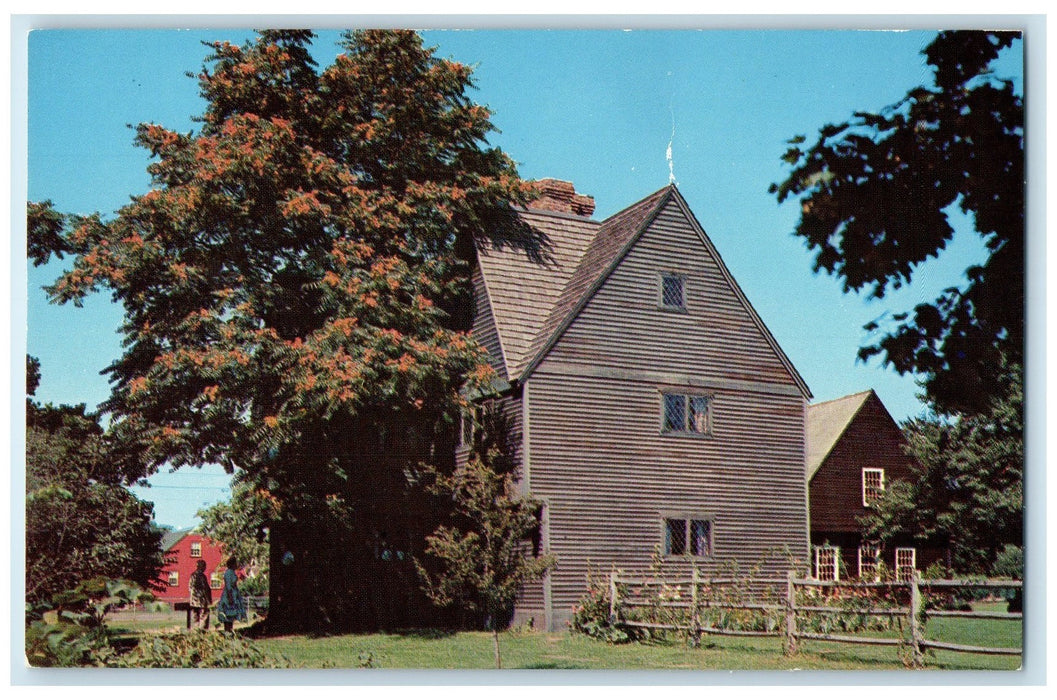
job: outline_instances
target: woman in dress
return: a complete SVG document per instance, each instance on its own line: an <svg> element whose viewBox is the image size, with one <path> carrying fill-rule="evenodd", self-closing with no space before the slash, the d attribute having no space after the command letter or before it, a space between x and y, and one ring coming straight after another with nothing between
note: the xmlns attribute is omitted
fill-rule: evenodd
<svg viewBox="0 0 1057 700"><path fill-rule="evenodd" d="M226 632L232 632L235 620L245 622L247 618L245 601L238 587L237 562L234 555L227 560L227 566L224 576L224 587L219 601L217 605L217 619L223 623Z"/></svg>

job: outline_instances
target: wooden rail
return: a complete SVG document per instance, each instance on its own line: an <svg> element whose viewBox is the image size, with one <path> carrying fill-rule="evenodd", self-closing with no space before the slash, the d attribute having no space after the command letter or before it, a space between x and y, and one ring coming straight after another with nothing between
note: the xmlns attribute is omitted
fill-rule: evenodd
<svg viewBox="0 0 1057 700"><path fill-rule="evenodd" d="M929 649L995 655L1022 655L1023 648L1000 648L942 642L925 638L926 620L934 617L1023 620L1022 613L948 611L926 608L922 592L934 589L1020 589L1023 583L1015 580L988 580L984 581L948 579L920 580L916 573L909 580L877 582L845 582L798 578L790 571L786 579L705 579L694 569L692 579L671 581L624 578L613 571L610 576L610 622L615 625L631 628L686 632L696 638L702 634L754 637L783 637L785 654L796 654L800 642L807 640L882 646L909 646L914 666L924 667L924 650ZM895 638L826 634L798 630L800 617L804 613L827 615L853 615L867 617L886 617L907 622L908 638ZM851 591L884 589L908 591L909 605L892 607L864 606L797 605L797 591L806 589ZM718 628L702 623L700 612L713 609L750 610L773 612L785 611L784 625L777 625L774 630L758 630ZM712 592L733 584L745 584L751 588L782 584L785 599L775 603L703 600L701 592ZM627 619L623 611L637 608L689 613L685 620L666 623ZM678 590L679 599L658 600L640 596L621 596L622 587L637 586L646 590L665 587ZM682 598L682 587L689 587L689 601Z"/></svg>

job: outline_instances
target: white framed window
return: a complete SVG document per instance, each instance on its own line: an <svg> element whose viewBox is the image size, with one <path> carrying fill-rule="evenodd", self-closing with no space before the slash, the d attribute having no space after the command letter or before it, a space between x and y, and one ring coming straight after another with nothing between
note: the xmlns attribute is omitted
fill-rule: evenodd
<svg viewBox="0 0 1057 700"><path fill-rule="evenodd" d="M660 307L667 310L686 310L685 289L685 276L674 272L665 272L660 274L660 293L659 295Z"/></svg>
<svg viewBox="0 0 1057 700"><path fill-rule="evenodd" d="M671 393L662 393L662 433L689 433L705 435L710 435L712 419L711 414L712 399L708 396Z"/></svg>
<svg viewBox="0 0 1057 700"><path fill-rule="evenodd" d="M201 542L193 542L190 546L190 556L196 558L200 558L202 555Z"/></svg>
<svg viewBox="0 0 1057 700"><path fill-rule="evenodd" d="M216 590L220 590L223 586L223 574L219 571L214 571L210 578L210 585L211 589Z"/></svg>
<svg viewBox="0 0 1057 700"><path fill-rule="evenodd" d="M863 506L867 506L872 502L881 498L885 489L884 470L873 468L864 468L862 471L862 494Z"/></svg>
<svg viewBox="0 0 1057 700"><path fill-rule="evenodd" d="M902 581L912 580L916 569L916 548L910 547L903 548L896 548L895 553L895 571L896 579Z"/></svg>
<svg viewBox="0 0 1057 700"><path fill-rule="evenodd" d="M713 556L713 523L710 518L703 516L690 516L686 517L665 517L663 521L664 555L669 556L680 556L687 555L706 558Z"/></svg>
<svg viewBox="0 0 1057 700"><path fill-rule="evenodd" d="M840 580L840 551L839 547L826 546L815 547L815 578L819 580L829 580L836 581Z"/></svg>
<svg viewBox="0 0 1057 700"><path fill-rule="evenodd" d="M179 584L179 572L175 570L168 572L168 585L171 587L177 587Z"/></svg>
<svg viewBox="0 0 1057 700"><path fill-rule="evenodd" d="M862 544L858 550L858 574L861 581L875 581L879 580L879 571L880 549L879 545L867 544Z"/></svg>

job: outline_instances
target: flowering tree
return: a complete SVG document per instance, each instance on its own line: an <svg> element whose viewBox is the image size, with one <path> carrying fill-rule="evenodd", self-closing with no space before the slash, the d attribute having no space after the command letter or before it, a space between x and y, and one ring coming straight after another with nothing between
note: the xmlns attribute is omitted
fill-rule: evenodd
<svg viewBox="0 0 1057 700"><path fill-rule="evenodd" d="M516 245L537 256L542 242L517 222L512 207L531 195L508 156L486 144L490 113L466 97L471 69L438 57L411 31L359 31L346 34L335 63L319 71L309 52L312 33L305 31L265 31L242 47L218 42L198 78L207 106L198 133L181 134L152 123L138 126L136 142L151 152L153 187L106 220L97 215L72 221L62 244L76 255L72 268L48 290L55 302L77 302L103 286L125 307L124 354L108 368L113 391L105 406L121 446L149 465L197 466L217 462L272 499L279 515L270 532L272 549L271 623L279 629L349 626L363 620L355 563L369 534L425 508L412 487L415 463L443 455L463 384L492 379L481 350L468 335L472 308L467 279L475 245Z"/></svg>

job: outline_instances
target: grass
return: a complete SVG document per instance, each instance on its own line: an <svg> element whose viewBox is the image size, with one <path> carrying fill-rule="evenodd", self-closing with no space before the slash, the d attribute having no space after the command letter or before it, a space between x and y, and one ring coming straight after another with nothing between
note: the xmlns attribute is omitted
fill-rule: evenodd
<svg viewBox="0 0 1057 700"><path fill-rule="evenodd" d="M906 653L898 648L805 641L798 655L786 658L779 638L706 637L699 648L689 648L681 638L650 644L610 645L578 634L511 631L500 636L504 669L679 670L903 670ZM254 644L270 655L281 655L300 668L465 669L494 669L492 643L490 633L415 630L397 633L353 634L326 636L290 636L254 640ZM980 646L1020 647L1022 622L1014 620L976 620L941 618L928 621L927 638ZM926 662L930 670L1017 670L1021 658L937 651L927 653ZM181 614L115 617L110 624L119 635L138 636L184 629L185 616Z"/></svg>

